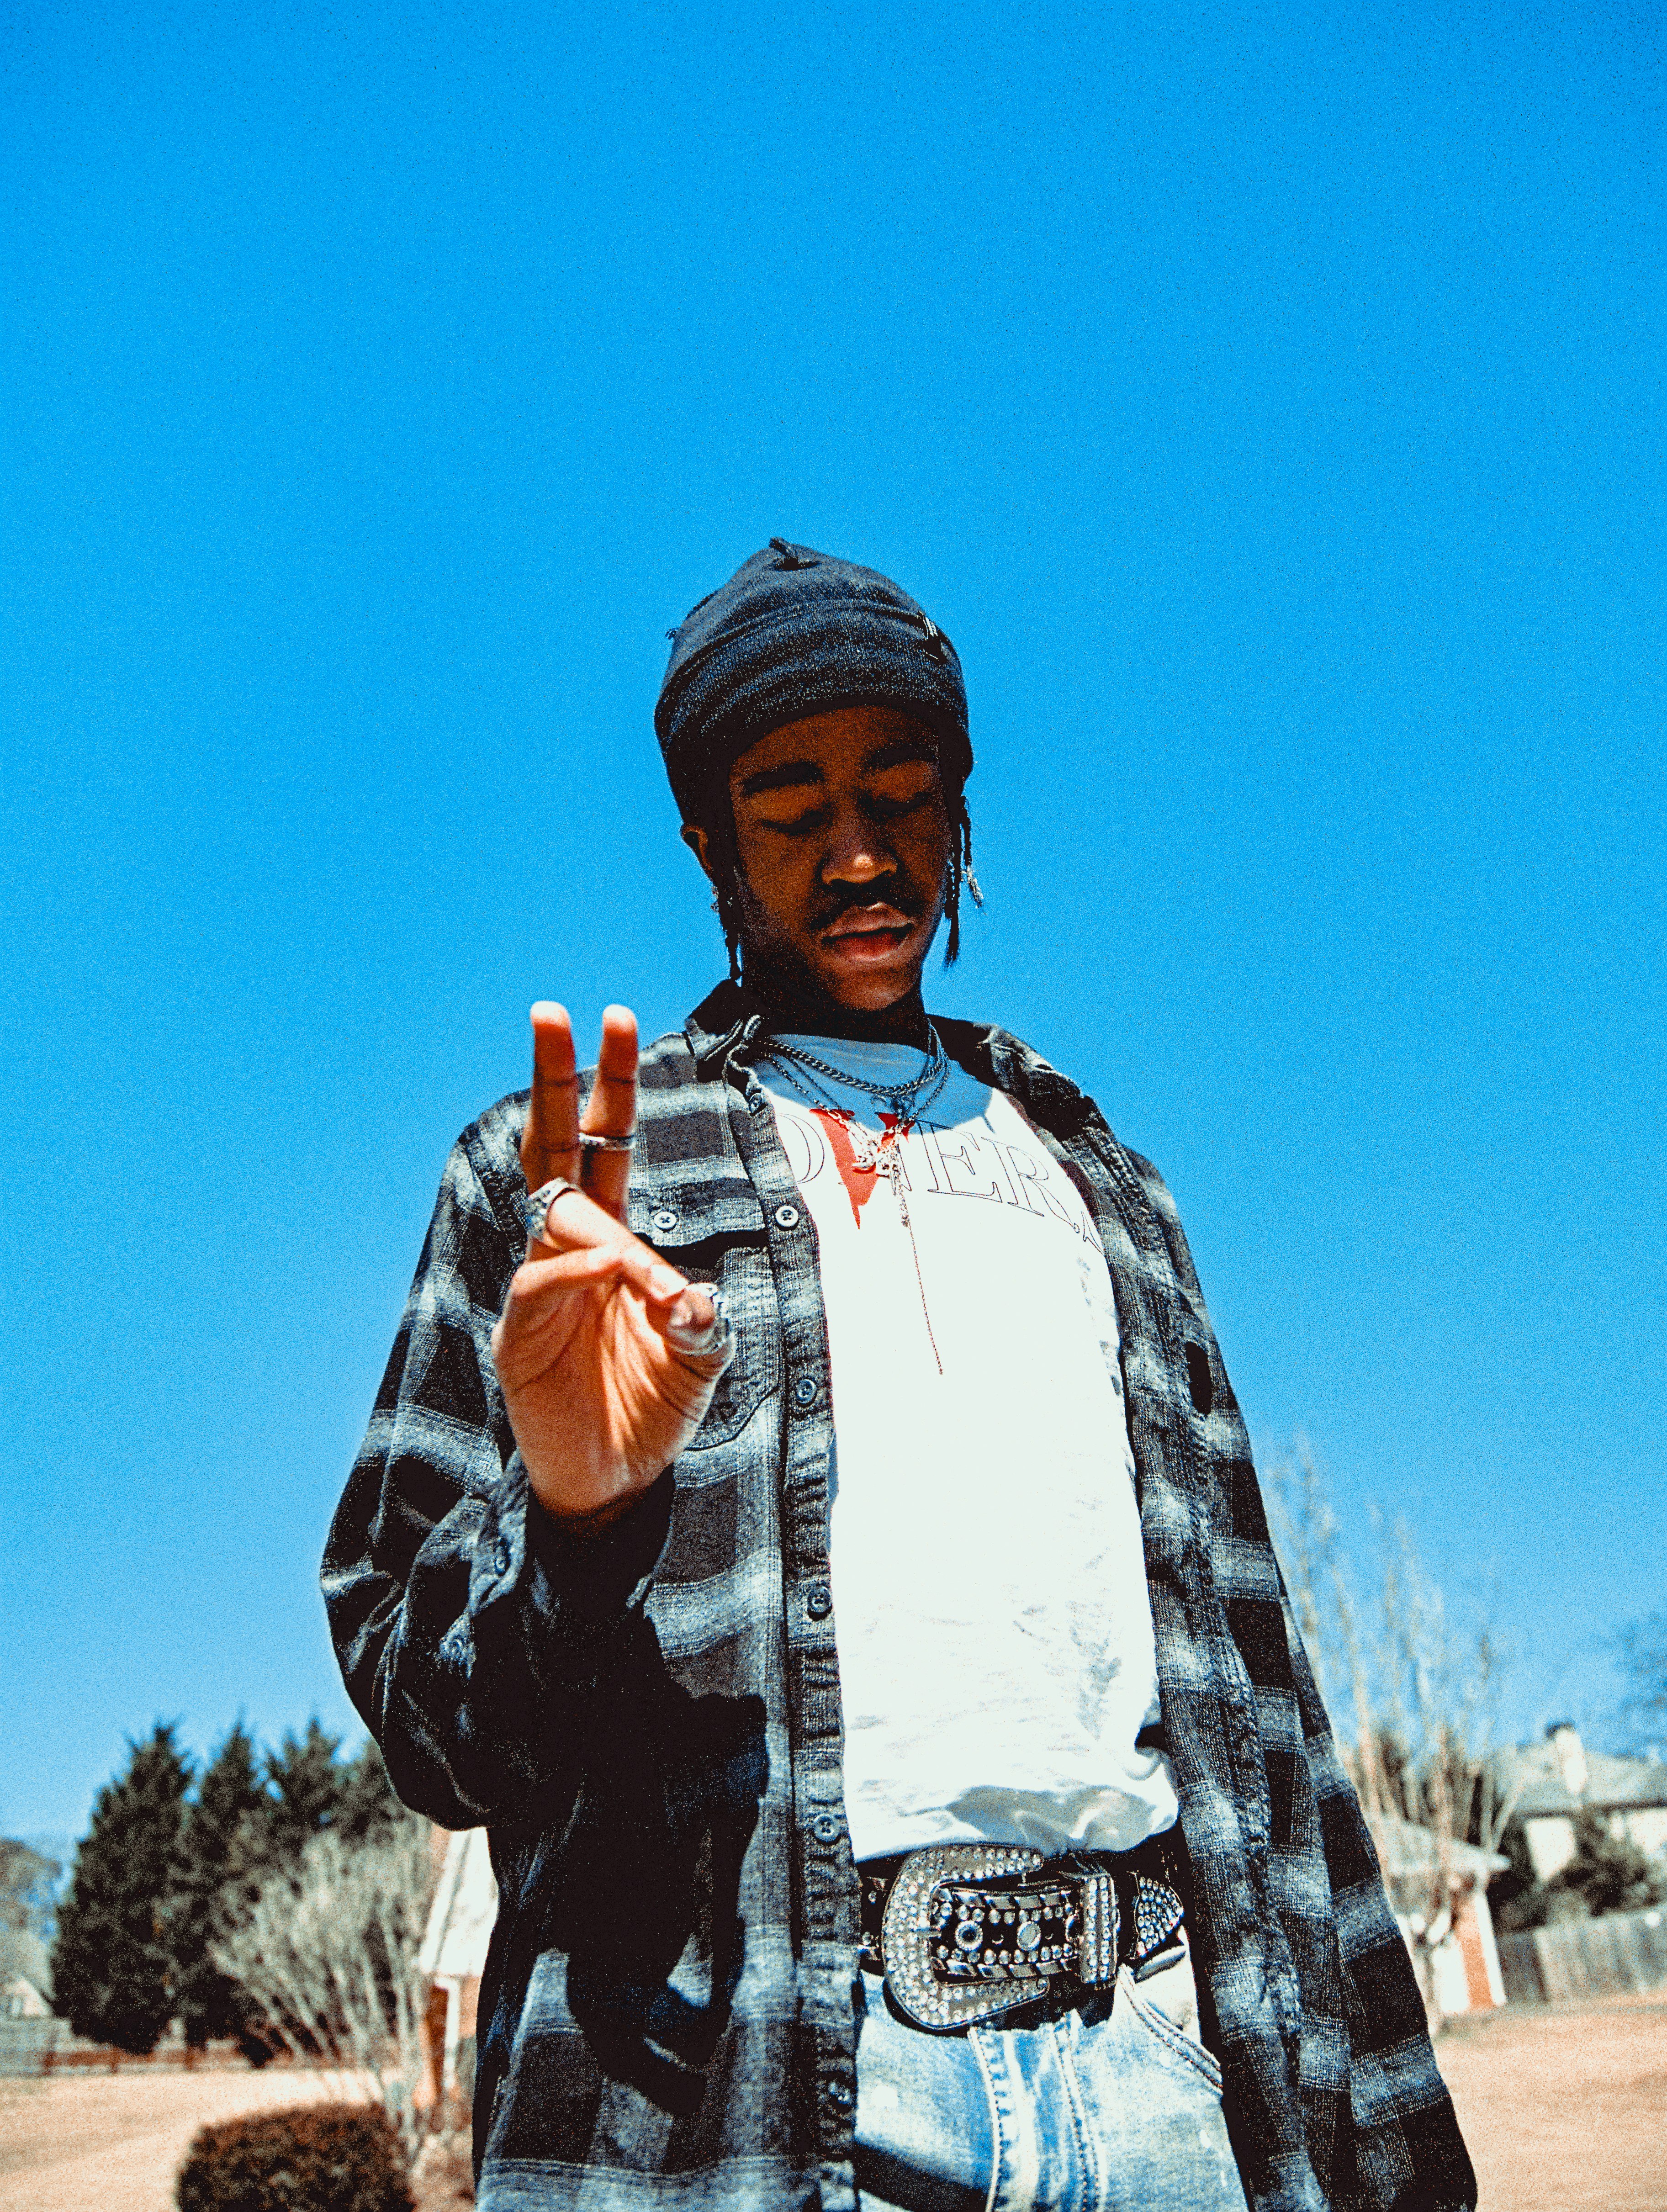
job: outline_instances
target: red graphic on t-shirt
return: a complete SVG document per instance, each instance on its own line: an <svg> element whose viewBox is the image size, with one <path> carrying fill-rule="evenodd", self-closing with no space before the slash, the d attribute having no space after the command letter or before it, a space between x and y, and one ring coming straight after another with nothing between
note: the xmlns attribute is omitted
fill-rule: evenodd
<svg viewBox="0 0 1667 2212"><path fill-rule="evenodd" d="M873 1164L866 1166L859 1163L851 1133L854 1117L849 1110L817 1107L811 1109L826 1133L832 1156L853 1210L854 1221L861 1228L861 1210L884 1178ZM883 1111L879 1116L884 1129L879 1147L888 1151L913 1124Z"/></svg>

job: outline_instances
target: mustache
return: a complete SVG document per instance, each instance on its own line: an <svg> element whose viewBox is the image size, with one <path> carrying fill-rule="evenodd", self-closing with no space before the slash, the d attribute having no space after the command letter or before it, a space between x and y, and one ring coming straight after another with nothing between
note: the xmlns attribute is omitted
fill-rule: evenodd
<svg viewBox="0 0 1667 2212"><path fill-rule="evenodd" d="M897 876L865 885L843 885L812 924L815 933L824 933L848 913L858 912L882 904L912 921L920 920L924 911L924 902Z"/></svg>

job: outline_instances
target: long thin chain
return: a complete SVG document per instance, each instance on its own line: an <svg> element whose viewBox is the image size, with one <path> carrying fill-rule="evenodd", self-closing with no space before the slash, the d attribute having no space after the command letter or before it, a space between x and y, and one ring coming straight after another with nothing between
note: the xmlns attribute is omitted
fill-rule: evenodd
<svg viewBox="0 0 1667 2212"><path fill-rule="evenodd" d="M903 1184L903 1164L899 1148L902 1138L916 1127L919 1117L945 1087L950 1070L946 1054L931 1091L908 1112L899 1105L893 1127L877 1136L862 1127L852 1109L841 1105L812 1075L806 1082L783 1057L774 1042L765 1055L774 1060L786 1079L816 1109L825 1111L843 1124L852 1141L855 1164L860 1171L878 1173L891 1185L898 1207L900 1220L909 1237L925 1328L939 1373L943 1375L943 1364L932 1324L917 1243ZM826 1065L795 1050L791 1056L815 1068ZM827 1069L836 1080L846 1079L838 1070Z"/></svg>
<svg viewBox="0 0 1667 2212"><path fill-rule="evenodd" d="M766 1048L770 1057L796 1062L832 1080L887 1103L900 1115L909 1111L914 1097L934 1074L940 1079L933 1093L947 1079L948 1058L934 1024L928 1021L929 1044L921 1072L905 1083L878 1084L829 1064L803 1048L772 1036Z"/></svg>

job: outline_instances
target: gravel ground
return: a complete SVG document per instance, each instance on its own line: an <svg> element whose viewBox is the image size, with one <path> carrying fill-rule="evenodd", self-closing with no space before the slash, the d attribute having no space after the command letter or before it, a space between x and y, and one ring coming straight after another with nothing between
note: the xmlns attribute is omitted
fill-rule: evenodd
<svg viewBox="0 0 1667 2212"><path fill-rule="evenodd" d="M1442 2038L1439 2051L1481 2181L1481 2212L1667 2212L1667 2000L1634 1999L1598 2005L1512 2009L1457 2024ZM228 2072L0 2082L0 2212L171 2212L173 2178L192 2133L204 2123L249 2110L344 2094L339 2077ZM461 2200L436 2190L425 2212Z"/></svg>

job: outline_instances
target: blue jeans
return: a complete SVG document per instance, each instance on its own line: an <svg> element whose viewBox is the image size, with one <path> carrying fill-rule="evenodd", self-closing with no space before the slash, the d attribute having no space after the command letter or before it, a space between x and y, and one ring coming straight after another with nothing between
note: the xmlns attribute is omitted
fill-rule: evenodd
<svg viewBox="0 0 1667 2212"><path fill-rule="evenodd" d="M864 1973L857 2056L856 2176L863 2212L1242 2212L1246 2203L1221 2112L1220 2068L1197 2039L1190 1960L1186 1955L1135 1982L1125 1966L1113 1992L1097 1991L1062 2018L1031 2028L1003 2030L999 2022L949 2037L914 2029L887 2009L880 1978Z"/></svg>

